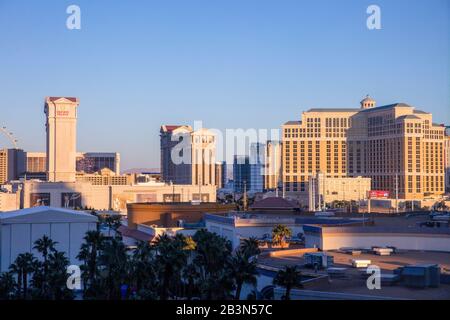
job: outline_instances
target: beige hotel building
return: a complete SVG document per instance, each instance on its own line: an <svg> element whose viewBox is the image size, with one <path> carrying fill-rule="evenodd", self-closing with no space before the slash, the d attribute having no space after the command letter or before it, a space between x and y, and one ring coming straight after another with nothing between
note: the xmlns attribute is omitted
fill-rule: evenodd
<svg viewBox="0 0 450 320"><path fill-rule="evenodd" d="M161 167L162 180L168 183L200 185L201 186L216 185L216 160L215 156L216 152L216 137L210 130L203 128L194 132L191 126L179 125L163 125L160 129ZM172 160L174 154L184 158L182 163L176 163Z"/></svg>
<svg viewBox="0 0 450 320"><path fill-rule="evenodd" d="M444 151L445 139L443 126L433 123L431 114L401 103L378 107L373 99L366 97L361 103L361 107L352 109L312 109L302 114L302 120L287 122L283 127L283 180L286 192L306 192L306 183L311 176L321 173L327 178L360 177L372 178L372 189L389 191L392 199L398 194L399 199L412 200L420 200L437 197L444 193Z"/></svg>
<svg viewBox="0 0 450 320"><path fill-rule="evenodd" d="M283 125L282 152L283 156L282 179L285 185L285 191L290 192L303 192L307 191L307 183L312 176L316 176L319 173L324 173L327 178L339 178L347 176L347 143L346 139L347 131L350 125L350 118L357 113L360 109L312 109L302 114L302 121L290 121Z"/></svg>

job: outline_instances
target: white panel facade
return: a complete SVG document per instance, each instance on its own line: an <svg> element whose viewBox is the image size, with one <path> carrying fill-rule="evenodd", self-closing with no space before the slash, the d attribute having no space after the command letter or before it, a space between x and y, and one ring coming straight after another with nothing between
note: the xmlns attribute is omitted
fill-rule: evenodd
<svg viewBox="0 0 450 320"><path fill-rule="evenodd" d="M4 271L8 269L10 264L10 253L11 245L10 247L11 241L11 226L9 225L0 225L0 271Z"/></svg>
<svg viewBox="0 0 450 320"><path fill-rule="evenodd" d="M13 262L20 253L30 252L31 246L31 224L12 224L11 227L11 261Z"/></svg>
<svg viewBox="0 0 450 320"><path fill-rule="evenodd" d="M50 232L50 225L45 223L41 224L31 224L31 239L32 247L34 247L34 242L39 239L46 235L47 237L51 237ZM37 258L41 259L41 254L36 250L32 248L32 252L36 257Z"/></svg>
<svg viewBox="0 0 450 320"><path fill-rule="evenodd" d="M57 251L63 251L67 253L69 252L70 244L70 224L68 223L52 223L51 226L51 238L55 241L57 242L56 247Z"/></svg>
<svg viewBox="0 0 450 320"><path fill-rule="evenodd" d="M68 256L72 264L73 263L78 263L78 260L76 258L80 250L81 246L83 242L83 238L88 230L90 229L89 223L71 223L70 226L70 249L68 253Z"/></svg>
<svg viewBox="0 0 450 320"><path fill-rule="evenodd" d="M90 230L96 230L98 220L96 217L84 212L46 207L25 209L7 213L0 215L0 271L7 271L18 255L22 253L32 252L37 259L41 256L37 251L32 249L35 241L45 235L49 236L52 240L57 242L56 249L65 253L72 264L78 264L76 257L78 254L86 232Z"/></svg>
<svg viewBox="0 0 450 320"><path fill-rule="evenodd" d="M357 235L345 234L347 235L337 236L326 235L323 239L323 250L332 250L344 247L367 247L369 248L373 246L393 246L400 249L409 250L442 251L450 252L450 237L443 235L442 236L436 235L431 236L427 235L395 235L391 234L369 235Z"/></svg>

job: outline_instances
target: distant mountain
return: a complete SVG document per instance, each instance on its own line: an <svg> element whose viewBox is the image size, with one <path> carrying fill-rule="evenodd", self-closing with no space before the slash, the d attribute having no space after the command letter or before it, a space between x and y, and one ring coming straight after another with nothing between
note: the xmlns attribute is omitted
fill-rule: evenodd
<svg viewBox="0 0 450 320"><path fill-rule="evenodd" d="M158 168L132 168L130 169L124 170L123 169L122 174L126 174L141 173L146 172L159 173L160 171L160 169Z"/></svg>

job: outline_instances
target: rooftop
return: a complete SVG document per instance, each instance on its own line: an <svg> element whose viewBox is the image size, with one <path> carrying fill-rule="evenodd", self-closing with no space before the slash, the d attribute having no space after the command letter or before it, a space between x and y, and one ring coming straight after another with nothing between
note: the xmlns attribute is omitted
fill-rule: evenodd
<svg viewBox="0 0 450 320"><path fill-rule="evenodd" d="M310 290L316 292L323 292L362 295L385 298L406 299L450 299L450 285L446 284L441 284L439 288L414 289L406 287L401 284L390 286L382 284L382 290L369 290L366 284L366 280L361 277L361 271L353 267L352 269L350 260L354 258L350 255L333 251L329 251L325 253L334 257L334 267L339 268L345 268L345 278L339 279L334 278L329 281L319 281L310 283L305 290ZM382 269L382 274L393 274L393 271L399 267L408 265L427 264L431 263L440 265L442 272L450 272L450 253L422 251L400 251L399 253L389 256L380 256L372 254L361 254L358 259L366 260L371 260L373 264L378 266ZM289 254L273 257L262 254L258 260L260 264L273 268L284 268L285 265L303 265L305 261L302 255L296 254ZM315 271L301 266L301 271L305 274L310 274ZM327 275L327 270L319 270L317 275Z"/></svg>
<svg viewBox="0 0 450 320"><path fill-rule="evenodd" d="M332 225L334 226L339 225L361 225L365 219L359 218L351 218L317 217L312 216L306 217L293 214L286 214L286 212L280 214L276 214L259 212L253 212L229 212L225 214L205 214L204 219L220 223L231 225L235 227L249 227L274 226L278 224L295 225L315 225L319 226Z"/></svg>
<svg viewBox="0 0 450 320"><path fill-rule="evenodd" d="M127 237L132 238L139 241L149 242L153 240L154 236L145 232L134 229L129 228L126 226L122 225L117 229L118 233L119 231L123 237Z"/></svg>
<svg viewBox="0 0 450 320"><path fill-rule="evenodd" d="M378 107L361 110L359 111L362 112L373 112L383 110L385 110L396 107L407 108L413 108L413 107L405 103L396 103L394 104L386 105Z"/></svg>
<svg viewBox="0 0 450 320"><path fill-rule="evenodd" d="M354 113L361 111L361 109L359 108L314 108L310 109L306 112L356 112Z"/></svg>
<svg viewBox="0 0 450 320"><path fill-rule="evenodd" d="M70 101L73 102L77 102L79 101L78 98L74 97L47 97L47 100L53 102L61 99L65 99Z"/></svg>
<svg viewBox="0 0 450 320"><path fill-rule="evenodd" d="M301 125L302 122L300 121L289 121L284 124L285 125Z"/></svg>
<svg viewBox="0 0 450 320"><path fill-rule="evenodd" d="M9 223L23 222L24 219L38 218L55 221L63 220L69 217L75 217L80 218L94 222L97 221L97 217L89 213L82 211L78 210L74 210L62 208L57 208L45 206L39 206L35 207L1 213L0 216L0 223L8 222Z"/></svg>
<svg viewBox="0 0 450 320"><path fill-rule="evenodd" d="M299 207L298 206L297 204L281 197L270 197L256 202L250 207L252 210L271 209L279 209L292 210Z"/></svg>

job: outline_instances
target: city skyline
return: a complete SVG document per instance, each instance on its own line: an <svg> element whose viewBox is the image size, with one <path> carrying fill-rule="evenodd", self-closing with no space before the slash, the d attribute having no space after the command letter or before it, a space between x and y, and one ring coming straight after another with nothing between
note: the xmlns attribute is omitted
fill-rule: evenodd
<svg viewBox="0 0 450 320"><path fill-rule="evenodd" d="M299 120L302 112L314 107L357 107L362 97L369 93L381 105L403 102L433 114L437 122L447 123L450 118L449 97L449 64L448 5L446 1L435 1L435 7L422 2L378 1L382 11L382 30L368 30L365 25L368 2L341 4L325 1L314 4L288 2L282 5L231 2L212 7L201 1L189 8L180 2L173 10L162 4L106 7L99 4L78 1L82 12L82 30L66 30L65 25L67 3L56 5L0 2L0 32L4 45L0 58L3 64L0 82L3 88L2 126L13 132L19 141L19 147L27 151L45 151L45 119L42 102L46 96L75 96L80 99L77 150L121 152L123 169L138 167L159 167L159 129L162 124L192 124L196 120L202 120L206 128L251 128L280 129L286 119ZM1 147L10 147L9 142L2 136L0 141ZM252 17L252 25L245 22L248 14ZM241 10L241 14L234 14L235 7ZM120 10L128 13L121 19ZM414 41L409 40L409 34L414 34ZM26 87L27 95L19 94ZM21 16L15 22L11 16Z"/></svg>
<svg viewBox="0 0 450 320"><path fill-rule="evenodd" d="M291 304L298 312L299 302L316 301L450 300L450 0L263 0L222 0L51 1L0 0L0 303L34 301L106 301L119 308L127 301L144 302L145 310L179 317L278 316ZM340 313L324 304L307 307L315 317L325 309Z"/></svg>

